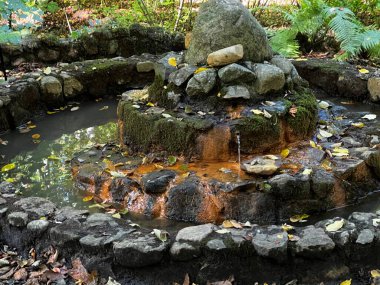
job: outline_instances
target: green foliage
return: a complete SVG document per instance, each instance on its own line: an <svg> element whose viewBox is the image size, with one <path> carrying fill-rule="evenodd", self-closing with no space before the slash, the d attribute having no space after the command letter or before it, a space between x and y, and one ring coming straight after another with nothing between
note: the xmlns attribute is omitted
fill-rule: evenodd
<svg viewBox="0 0 380 285"><path fill-rule="evenodd" d="M366 26L359 21L351 10L347 8L330 7L322 0L301 0L299 3L299 8L291 12L283 11L286 17L291 23L290 27L286 29L276 31L270 40L273 49L285 56L294 57L298 55L299 51L299 43L296 42L299 35L306 37L308 42L312 47L322 42L326 41L328 33L333 34L335 38L340 44L341 54L336 58L341 59L346 59L354 57L364 52L368 52L371 57L379 57L380 43L380 31L371 26Z"/></svg>

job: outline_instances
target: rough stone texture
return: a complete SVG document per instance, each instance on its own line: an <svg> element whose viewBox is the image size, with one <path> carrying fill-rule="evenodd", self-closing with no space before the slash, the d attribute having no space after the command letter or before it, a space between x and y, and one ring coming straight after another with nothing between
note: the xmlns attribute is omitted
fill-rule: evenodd
<svg viewBox="0 0 380 285"><path fill-rule="evenodd" d="M87 210L81 210L73 208L69 206L65 206L67 207L60 208L60 209L56 211L55 216L55 220L59 222L62 222L66 220L74 220L81 219L85 217L89 214L89 211Z"/></svg>
<svg viewBox="0 0 380 285"><path fill-rule="evenodd" d="M323 229L319 228L315 228L314 226L308 226L301 232L301 236L300 240L296 242L295 249L295 253L307 257L328 257L328 253L334 249L335 245L329 236L325 233Z"/></svg>
<svg viewBox="0 0 380 285"><path fill-rule="evenodd" d="M255 75L252 71L247 68L235 63L226 66L220 69L219 68L218 74L219 78L225 83L232 83L251 82L255 80Z"/></svg>
<svg viewBox="0 0 380 285"><path fill-rule="evenodd" d="M242 45L238 44L233 46L227 47L213 52L208 55L207 59L207 63L208 65L216 67L225 65L237 62L238 61L243 58L244 54L244 50Z"/></svg>
<svg viewBox="0 0 380 285"><path fill-rule="evenodd" d="M373 231L372 231L369 229L363 229L359 234L357 240L356 238L356 242L357 244L361 244L363 245L372 243L375 237Z"/></svg>
<svg viewBox="0 0 380 285"><path fill-rule="evenodd" d="M224 87L221 91L221 93L224 99L250 99L250 94L248 89L244 86L239 85L236 85L232 86Z"/></svg>
<svg viewBox="0 0 380 285"><path fill-rule="evenodd" d="M270 61L271 64L276 66L282 70L285 75L285 76L290 75L294 67L292 63L287 59L281 56L277 55L275 55Z"/></svg>
<svg viewBox="0 0 380 285"><path fill-rule="evenodd" d="M227 248L222 239L211 239L213 240L209 240L206 244L206 248L211 251L221 251L227 249Z"/></svg>
<svg viewBox="0 0 380 285"><path fill-rule="evenodd" d="M192 64L202 64L206 63L207 56L212 52L231 46L238 44L242 45L244 49L244 60L250 60L254 62L261 62L272 57L272 52L268 42L266 34L264 30L252 15L250 11L243 6L240 2L233 0L212 0L203 4L196 19L192 33L192 37L189 48L186 54L186 61Z"/></svg>
<svg viewBox="0 0 380 285"><path fill-rule="evenodd" d="M258 233L253 237L252 242L256 251L258 255L272 258L276 260L281 261L285 260L287 256L287 251L288 237L287 233L280 229L276 229L274 233L268 232L270 233Z"/></svg>
<svg viewBox="0 0 380 285"><path fill-rule="evenodd" d="M255 74L257 78L255 82L255 89L258 94L265 94L271 91L276 91L280 90L284 87L285 83L285 77L283 71L279 68L273 65L265 64L256 64L254 70Z"/></svg>
<svg viewBox="0 0 380 285"><path fill-rule="evenodd" d="M42 99L50 106L59 106L63 101L62 85L61 83L56 77L52 76L44 76L41 80L41 85Z"/></svg>
<svg viewBox="0 0 380 285"><path fill-rule="evenodd" d="M196 67L191 65L186 65L188 66L183 67L178 70L174 72L169 75L169 83L172 83L176 85L176 86L180 86L182 85L193 75L197 68Z"/></svg>
<svg viewBox="0 0 380 285"><path fill-rule="evenodd" d="M171 170L161 170L147 174L142 177L142 184L143 190L147 193L162 193L166 191L169 184L176 176L176 172Z"/></svg>
<svg viewBox="0 0 380 285"><path fill-rule="evenodd" d="M56 205L48 200L43 198L37 197L29 197L27 198L23 198L16 202L14 204L15 207L19 208L28 213L31 219L39 219L42 217L48 217L53 215L56 209Z"/></svg>
<svg viewBox="0 0 380 285"><path fill-rule="evenodd" d="M182 261L186 261L191 260L198 257L201 253L200 249L199 247L188 244L189 243L174 242L170 249L170 254L174 261L175 260Z"/></svg>
<svg viewBox="0 0 380 285"><path fill-rule="evenodd" d="M24 212L13 212L9 214L7 218L10 225L17 227L23 227L27 225L28 219L28 214Z"/></svg>
<svg viewBox="0 0 380 285"><path fill-rule="evenodd" d="M302 175L298 175L292 176L288 174L282 174L272 177L268 182L272 187L272 191L274 195L278 196L285 200L292 199L297 199L308 198L310 195L310 183L307 177L305 177Z"/></svg>
<svg viewBox="0 0 380 285"><path fill-rule="evenodd" d="M36 220L29 222L27 225L27 229L33 233L37 234L41 234L47 230L49 226L49 221L45 220Z"/></svg>
<svg viewBox="0 0 380 285"><path fill-rule="evenodd" d="M0 183L0 190L1 194L14 194L16 192L16 188L15 187L12 183L5 181L4 181Z"/></svg>
<svg viewBox="0 0 380 285"><path fill-rule="evenodd" d="M141 237L129 239L126 239L120 242L115 242L113 249L116 261L118 263L124 266L133 268L146 266L155 264L160 262L163 258L164 254L167 250L169 244L166 242L162 242L155 237L149 236L141 236Z"/></svg>
<svg viewBox="0 0 380 285"><path fill-rule="evenodd" d="M374 102L376 102L380 101L380 77L373 77L368 79L367 87L370 95L370 100Z"/></svg>
<svg viewBox="0 0 380 285"><path fill-rule="evenodd" d="M186 93L190 96L205 95L209 93L213 88L216 82L216 71L213 69L208 69L194 75L189 81L186 88Z"/></svg>
<svg viewBox="0 0 380 285"><path fill-rule="evenodd" d="M74 98L77 96L82 92L84 88L82 84L74 77L70 75L66 74L61 74L61 76L63 79L63 91L65 98L69 99Z"/></svg>
<svg viewBox="0 0 380 285"><path fill-rule="evenodd" d="M170 52L162 58L158 60L155 64L154 71L155 69L155 75L161 78L165 81L169 80L169 75L177 70L176 66L169 64L169 59L174 58L176 59L177 65L181 60L182 56L179 54L172 52Z"/></svg>
<svg viewBox="0 0 380 285"><path fill-rule="evenodd" d="M61 52L50 49L41 49L40 51L39 49L38 55L37 55L39 59L45 62L55 62L59 59L60 53Z"/></svg>
<svg viewBox="0 0 380 285"><path fill-rule="evenodd" d="M182 229L177 233L176 240L178 242L186 242L195 243L199 244L204 242L207 238L213 231L214 224L203 224L203 225L187 227Z"/></svg>
<svg viewBox="0 0 380 285"><path fill-rule="evenodd" d="M275 160L271 159L266 159L261 157L257 157L255 158L249 162L245 163L242 164L242 169L248 173L259 175L266 175L266 176L274 174L278 169L279 167L276 165Z"/></svg>
<svg viewBox="0 0 380 285"><path fill-rule="evenodd" d="M154 70L154 62L150 61L145 61L143 62L138 62L136 65L137 71L140 72L149 72Z"/></svg>
<svg viewBox="0 0 380 285"><path fill-rule="evenodd" d="M317 170L312 173L312 191L320 198L325 198L333 191L335 180L334 176L330 173L323 170Z"/></svg>

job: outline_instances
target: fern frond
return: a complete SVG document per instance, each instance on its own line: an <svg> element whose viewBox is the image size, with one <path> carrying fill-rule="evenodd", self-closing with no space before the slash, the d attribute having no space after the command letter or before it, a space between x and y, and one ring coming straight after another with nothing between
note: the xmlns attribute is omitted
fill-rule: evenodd
<svg viewBox="0 0 380 285"><path fill-rule="evenodd" d="M280 30L275 32L274 34L269 40L271 46L274 51L286 57L297 57L299 54L299 48L300 48L299 44L296 40L297 31L293 29L287 29L283 30Z"/></svg>

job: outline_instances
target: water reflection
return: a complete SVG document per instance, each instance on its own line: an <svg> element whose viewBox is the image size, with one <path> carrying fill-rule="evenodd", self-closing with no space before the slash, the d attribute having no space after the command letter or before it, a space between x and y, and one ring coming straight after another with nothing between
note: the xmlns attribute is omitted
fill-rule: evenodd
<svg viewBox="0 0 380 285"><path fill-rule="evenodd" d="M47 197L52 201L60 205L70 205L76 207L80 207L84 205L81 199L78 191L74 186L72 178L70 165L69 161L77 152L89 149L95 145L100 144L104 144L111 141L115 141L117 136L117 123L111 122L104 125L78 130L71 134L64 134L56 140L50 141L42 141L35 150L27 152L23 152L15 156L11 161L16 164L16 168L8 172L0 173L0 180L13 181L22 194L26 196L34 196Z"/></svg>

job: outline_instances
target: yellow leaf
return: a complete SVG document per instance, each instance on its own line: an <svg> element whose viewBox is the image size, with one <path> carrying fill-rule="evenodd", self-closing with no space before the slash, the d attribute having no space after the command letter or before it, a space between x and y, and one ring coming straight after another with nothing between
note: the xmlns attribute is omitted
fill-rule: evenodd
<svg viewBox="0 0 380 285"><path fill-rule="evenodd" d="M27 126L29 127L27 128L32 129L37 127L37 126L33 124L31 124Z"/></svg>
<svg viewBox="0 0 380 285"><path fill-rule="evenodd" d="M186 172L182 174L181 175L182 178L186 178L189 177L190 173L191 172Z"/></svg>
<svg viewBox="0 0 380 285"><path fill-rule="evenodd" d="M242 225L238 222L235 220L230 220L230 221L234 228L238 228L238 229L242 228Z"/></svg>
<svg viewBox="0 0 380 285"><path fill-rule="evenodd" d="M328 159L324 159L321 164L321 167L325 169L326 171L330 171L332 170L331 163Z"/></svg>
<svg viewBox="0 0 380 285"><path fill-rule="evenodd" d="M87 202L92 200L94 197L93 195L89 195L83 198L83 202Z"/></svg>
<svg viewBox="0 0 380 285"><path fill-rule="evenodd" d="M263 115L264 113L264 112L258 109L252 109L251 112L256 115Z"/></svg>
<svg viewBox="0 0 380 285"><path fill-rule="evenodd" d="M209 68L203 67L199 67L201 68L196 69L194 73L195 74L197 74L204 71L208 69Z"/></svg>
<svg viewBox="0 0 380 285"><path fill-rule="evenodd" d="M150 102L149 101L146 105L150 107L154 107L155 106L154 103Z"/></svg>
<svg viewBox="0 0 380 285"><path fill-rule="evenodd" d="M378 269L374 270L371 270L371 276L372 278L376 278L380 277L380 270Z"/></svg>
<svg viewBox="0 0 380 285"><path fill-rule="evenodd" d="M12 163L8 164L4 166L1 168L1 172L6 172L11 170L15 168L16 167L15 163Z"/></svg>
<svg viewBox="0 0 380 285"><path fill-rule="evenodd" d="M312 173L312 169L306 169L301 173L304 175L310 175Z"/></svg>
<svg viewBox="0 0 380 285"><path fill-rule="evenodd" d="M342 156L348 156L349 154L349 150L345 148L341 147L337 147L333 149L332 155L335 156L341 157Z"/></svg>
<svg viewBox="0 0 380 285"><path fill-rule="evenodd" d="M307 58L296 58L295 61L307 61Z"/></svg>
<svg viewBox="0 0 380 285"><path fill-rule="evenodd" d="M360 74L361 73L364 74L368 74L369 72L369 70L362 68L358 70Z"/></svg>
<svg viewBox="0 0 380 285"><path fill-rule="evenodd" d="M326 231L330 232L334 232L339 230L343 227L344 223L344 220L342 219L340 220L334 221L333 223L326 226Z"/></svg>
<svg viewBox="0 0 380 285"><path fill-rule="evenodd" d="M351 283L352 279L348 279L350 280L346 280L340 283L340 285L351 285Z"/></svg>
<svg viewBox="0 0 380 285"><path fill-rule="evenodd" d="M32 138L36 140L40 138L42 136L39 134L34 134L33 133Z"/></svg>
<svg viewBox="0 0 380 285"><path fill-rule="evenodd" d="M282 225L282 229L285 231L290 231L294 229L294 227L290 225L287 225L286 223Z"/></svg>
<svg viewBox="0 0 380 285"><path fill-rule="evenodd" d="M121 217L120 213L116 213L112 215L113 218L120 219Z"/></svg>
<svg viewBox="0 0 380 285"><path fill-rule="evenodd" d="M233 228L234 226L231 222L230 220L225 220L224 222L223 220L222 226L225 228Z"/></svg>
<svg viewBox="0 0 380 285"><path fill-rule="evenodd" d="M54 155L50 155L49 157L48 155L48 159L51 160L60 160L60 158Z"/></svg>
<svg viewBox="0 0 380 285"><path fill-rule="evenodd" d="M170 57L168 60L168 64L175 67L177 66L177 62L175 57Z"/></svg>
<svg viewBox="0 0 380 285"><path fill-rule="evenodd" d="M290 218L290 221L294 223L302 221L308 218L310 216L307 214L301 214L299 215L295 215Z"/></svg>
<svg viewBox="0 0 380 285"><path fill-rule="evenodd" d="M352 123L351 125L357 128L363 128L365 126L364 123L360 122L356 123Z"/></svg>
<svg viewBox="0 0 380 285"><path fill-rule="evenodd" d="M319 133L320 135L325 138L329 138L330 137L334 135L330 133L321 129L320 128Z"/></svg>
<svg viewBox="0 0 380 285"><path fill-rule="evenodd" d="M313 148L317 148L317 146L315 142L311 140L310 141L310 146Z"/></svg>
<svg viewBox="0 0 380 285"><path fill-rule="evenodd" d="M281 152L281 157L284 158L288 157L288 156L290 152L290 150L288 149L283 149Z"/></svg>
<svg viewBox="0 0 380 285"><path fill-rule="evenodd" d="M48 116L49 115L57 113L58 112L52 111L47 111Z"/></svg>
<svg viewBox="0 0 380 285"><path fill-rule="evenodd" d="M52 70L51 71L51 67L48 67L44 69L43 73L47 75L51 74Z"/></svg>
<svg viewBox="0 0 380 285"><path fill-rule="evenodd" d="M5 182L11 183L15 182L15 179L13 178L8 178L4 180L7 181Z"/></svg>

